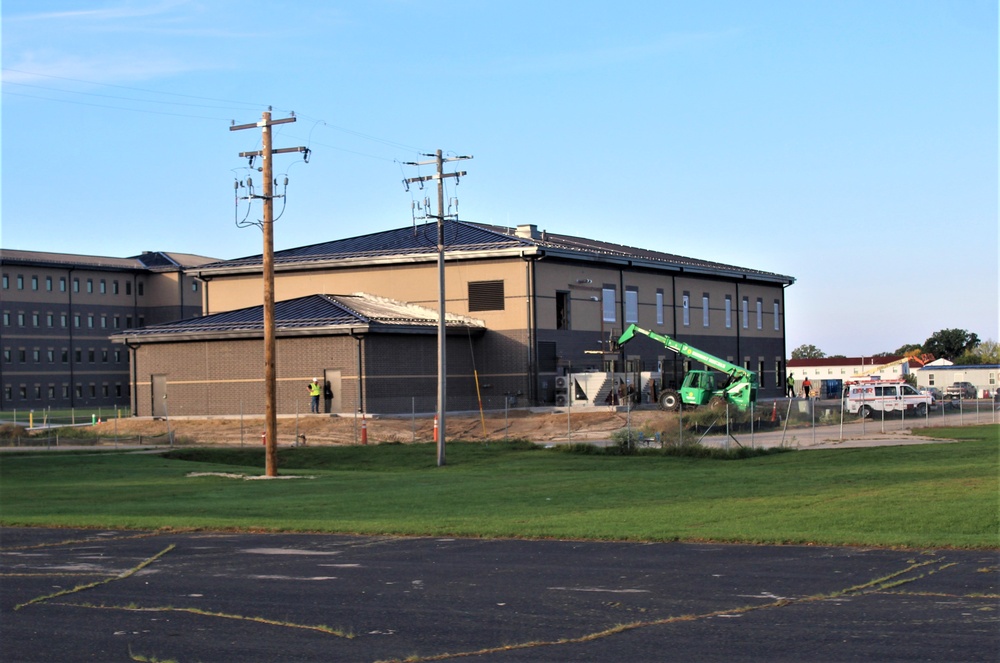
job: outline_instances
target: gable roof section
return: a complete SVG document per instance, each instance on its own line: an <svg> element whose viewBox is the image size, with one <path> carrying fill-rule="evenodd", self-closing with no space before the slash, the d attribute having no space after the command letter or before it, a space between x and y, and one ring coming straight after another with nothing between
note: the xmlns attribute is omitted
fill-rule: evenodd
<svg viewBox="0 0 1000 663"><path fill-rule="evenodd" d="M445 222L446 253L449 260L525 255L558 257L573 260L601 262L677 272L720 275L786 284L794 283L794 277L596 240L536 231L528 233L506 227L460 221ZM275 271L297 270L358 264L413 262L435 260L437 255L437 224L435 222L274 252ZM217 274L260 273L263 257L258 255L202 265L197 271L206 275Z"/></svg>
<svg viewBox="0 0 1000 663"><path fill-rule="evenodd" d="M351 261L369 262L389 259L436 258L437 252L438 231L436 222L337 240L275 252L274 257L275 268L293 265L313 265L320 263ZM532 244L520 238L506 236L463 222L450 222L446 223L445 241L448 254L473 253L478 254L508 250L530 248ZM232 271L246 266L259 272L262 261L262 254L203 265L200 271Z"/></svg>
<svg viewBox="0 0 1000 663"><path fill-rule="evenodd" d="M57 268L79 268L101 270L128 270L162 272L188 268L215 261L217 259L190 254L165 252L145 252L141 255L127 258L5 249L0 249L0 263L5 264Z"/></svg>
<svg viewBox="0 0 1000 663"><path fill-rule="evenodd" d="M275 324L277 336L364 333L436 333L438 317L436 310L363 293L356 293L351 295L310 295L275 303ZM110 336L115 343L146 343L239 338L260 338L263 333L263 306L255 306L125 331ZM457 331L474 330L478 333L486 329L482 320L447 313L446 326Z"/></svg>

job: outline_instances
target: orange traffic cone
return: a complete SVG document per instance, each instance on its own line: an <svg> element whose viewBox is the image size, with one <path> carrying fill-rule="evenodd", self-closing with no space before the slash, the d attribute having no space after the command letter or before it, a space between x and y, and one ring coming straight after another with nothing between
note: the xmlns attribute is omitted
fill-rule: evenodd
<svg viewBox="0 0 1000 663"><path fill-rule="evenodd" d="M438 441L438 419L435 415L433 422L433 441L436 442Z"/></svg>
<svg viewBox="0 0 1000 663"><path fill-rule="evenodd" d="M361 428L361 445L367 445L367 426L366 421L364 413L362 417Z"/></svg>
<svg viewBox="0 0 1000 663"><path fill-rule="evenodd" d="M776 402L772 402L772 408L771 421L772 423L777 421Z"/></svg>

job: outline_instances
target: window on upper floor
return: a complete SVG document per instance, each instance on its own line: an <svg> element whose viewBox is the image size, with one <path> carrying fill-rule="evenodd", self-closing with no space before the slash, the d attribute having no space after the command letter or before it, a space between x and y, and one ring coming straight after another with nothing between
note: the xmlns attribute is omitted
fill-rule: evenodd
<svg viewBox="0 0 1000 663"><path fill-rule="evenodd" d="M638 323L638 289L632 286L627 286L625 292L625 323Z"/></svg>
<svg viewBox="0 0 1000 663"><path fill-rule="evenodd" d="M505 307L505 293L503 280L493 280L491 281L480 281L468 282L467 286L468 308L469 312L478 311L502 311ZM139 286L141 295L141 282Z"/></svg>

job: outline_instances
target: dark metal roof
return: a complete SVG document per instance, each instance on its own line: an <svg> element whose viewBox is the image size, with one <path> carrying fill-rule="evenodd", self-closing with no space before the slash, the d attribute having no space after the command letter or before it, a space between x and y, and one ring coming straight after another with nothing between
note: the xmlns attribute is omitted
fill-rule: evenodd
<svg viewBox="0 0 1000 663"><path fill-rule="evenodd" d="M480 257L514 251L578 260L628 262L649 268L715 274L739 278L749 278L791 284L795 279L789 276L641 248L536 230L534 225L515 228L459 221L447 221L445 225L445 244L449 261L473 254ZM354 261L433 259L437 252L437 224L434 222L275 252L274 264L276 269L310 268L322 263ZM202 265L199 271L235 272L258 271L263 257L258 255Z"/></svg>
<svg viewBox="0 0 1000 663"><path fill-rule="evenodd" d="M193 267L215 261L216 259L192 254L160 252L146 252L138 256L125 258L105 256L98 256L6 249L0 249L0 263L5 264L44 267L122 270L155 271L174 270Z"/></svg>
<svg viewBox="0 0 1000 663"><path fill-rule="evenodd" d="M275 326L277 335L293 335L307 330L311 332L346 333L352 329L375 332L410 331L426 330L429 334L437 328L438 311L363 293L348 295L311 295L275 303ZM111 336L112 340L119 342L179 341L205 337L260 336L263 332L263 306L256 306L124 331ZM445 325L457 329L484 329L483 321L447 313Z"/></svg>
<svg viewBox="0 0 1000 663"><path fill-rule="evenodd" d="M425 255L436 255L438 238L437 223L433 222L355 237L336 240L274 252L274 262L276 266L290 264L325 262L348 259ZM506 236L476 225L462 222L447 222L445 226L445 242L448 253L476 251L480 252L531 246L530 242L517 237ZM203 265L201 269L208 270L262 265L262 254L250 256Z"/></svg>

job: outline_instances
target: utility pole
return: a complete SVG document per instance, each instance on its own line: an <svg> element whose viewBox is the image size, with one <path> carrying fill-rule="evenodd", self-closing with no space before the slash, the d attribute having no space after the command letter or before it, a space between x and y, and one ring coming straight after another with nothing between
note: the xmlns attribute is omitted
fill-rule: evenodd
<svg viewBox="0 0 1000 663"><path fill-rule="evenodd" d="M438 205L438 214L430 216L437 219L438 229L438 255L437 259L438 275L438 306L439 310L438 327L438 364L437 415L438 426L437 439L437 466L446 465L445 451L446 427L445 423L446 411L446 301L445 295L444 254L445 247L444 232L445 213L444 208L444 178L451 177L458 178L466 175L465 171L443 174L443 163L471 159L471 156L463 156L444 158L439 148L434 154L424 154L424 156L434 157L434 161L416 162L408 162L404 165L417 166L434 164L437 172L433 175L403 179L407 188L410 183L421 183L425 181L437 180Z"/></svg>
<svg viewBox="0 0 1000 663"><path fill-rule="evenodd" d="M242 152L238 155L245 158L262 157L263 195L257 196L251 194L250 198L260 198L263 203L263 219L261 223L263 234L263 320L265 379L266 477L277 477L276 365L274 305L273 220L274 183L273 176L273 154L292 152L309 152L305 147L273 149L271 126L297 121L293 113L291 117L272 121L270 111L265 111L258 123L230 126L230 131L259 127L262 129L262 149L254 152Z"/></svg>

